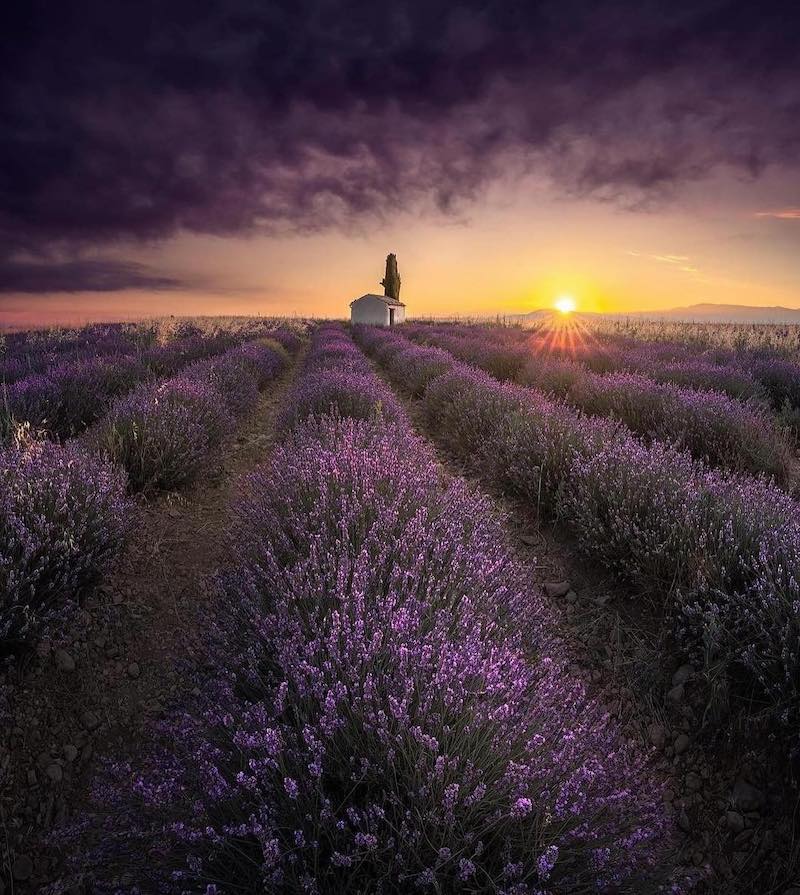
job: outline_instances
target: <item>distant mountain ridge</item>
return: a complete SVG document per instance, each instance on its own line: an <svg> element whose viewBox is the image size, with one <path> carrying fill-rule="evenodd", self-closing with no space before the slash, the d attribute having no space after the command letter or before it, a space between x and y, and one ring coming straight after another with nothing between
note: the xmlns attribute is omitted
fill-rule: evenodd
<svg viewBox="0 0 800 895"><path fill-rule="evenodd" d="M800 309L796 309L779 306L768 306L764 307L729 304L703 303L670 309L664 311L638 312L617 316L640 317L692 322L771 323L789 323L800 324Z"/></svg>
<svg viewBox="0 0 800 895"><path fill-rule="evenodd" d="M632 318L662 320L679 322L800 324L800 309L772 306L762 307L731 304L700 303L688 306L656 311L640 311L624 313L600 314L579 312L581 316L589 317ZM556 313L545 309L539 309L526 314L508 315L514 318L529 320Z"/></svg>

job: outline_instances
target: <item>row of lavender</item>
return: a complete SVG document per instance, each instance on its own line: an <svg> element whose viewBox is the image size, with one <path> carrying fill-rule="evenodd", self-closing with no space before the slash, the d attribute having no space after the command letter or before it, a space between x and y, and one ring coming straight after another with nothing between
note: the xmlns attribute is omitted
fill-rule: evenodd
<svg viewBox="0 0 800 895"><path fill-rule="evenodd" d="M284 370L289 356L278 342L269 340L263 343L250 343L232 348L220 355L196 362L166 381L146 384L115 402L105 416L85 439L87 444L125 469L130 491L170 490L188 485L206 462L208 455L234 427L236 419L254 407L261 389Z"/></svg>
<svg viewBox="0 0 800 895"><path fill-rule="evenodd" d="M366 328L358 333L357 340L379 359L395 382L421 396L428 424L442 445L487 481L526 500L544 514L568 524L584 553L628 579L650 582L673 595L682 638L719 682L745 671L750 685L756 686L755 705L783 724L790 742L796 742L800 694L800 506L786 494L764 480L712 471L686 453L657 442L646 446L609 420L587 417L534 391L508 384L461 363L442 349L417 345L396 334Z"/></svg>
<svg viewBox="0 0 800 895"><path fill-rule="evenodd" d="M52 329L40 331L32 330L0 334L0 381L9 384L34 373L40 373L58 365L104 357L128 357L157 350L177 341L194 339L199 340L226 335L239 342L258 338L274 327L274 321L261 318L162 318L134 323L115 323L93 324L77 329Z"/></svg>
<svg viewBox="0 0 800 895"><path fill-rule="evenodd" d="M183 366L226 350L236 343L231 335L221 334L209 338L190 337L152 348L135 355L124 354L109 356L105 355L56 363L39 373L31 373L4 387L0 412L0 435L10 436L17 424L28 424L36 431L61 440L77 435L101 417L116 397L130 390L143 381L173 375Z"/></svg>
<svg viewBox="0 0 800 895"><path fill-rule="evenodd" d="M642 339L597 330L598 324L594 328L574 330L575 338L564 337L564 330L528 332L516 330L516 338L523 341L532 352L571 357L595 371L602 373L625 370L643 373L656 380L695 388L719 391L736 398L763 400L790 422L794 422L793 410L800 408L800 366L796 359L796 349L789 355L773 349L748 347L744 341L736 347L704 346L676 339ZM641 336L643 330L637 328L636 332Z"/></svg>
<svg viewBox="0 0 800 895"><path fill-rule="evenodd" d="M19 331L0 335L0 380L10 383L33 373L40 372L59 363L105 356L125 356L157 347L175 339L201 334L196 327L180 323L171 327L166 331L153 322L148 324L138 323L123 323L93 324L74 330Z"/></svg>
<svg viewBox="0 0 800 895"><path fill-rule="evenodd" d="M409 337L443 347L460 359L478 366L500 379L515 381L556 397L592 416L608 417L620 420L634 432L650 440L657 439L687 450L695 457L714 466L771 477L787 488L794 483L794 450L788 435L767 407L754 400L743 402L716 391L704 391L656 381L640 373L626 372L597 374L575 360L533 353L530 346L521 340L522 331L498 327L432 326L413 326L406 329Z"/></svg>
<svg viewBox="0 0 800 895"><path fill-rule="evenodd" d="M623 344L650 342L687 348L696 353L744 356L777 357L796 361L800 360L800 326L793 324L710 322L704 323L700 322L676 321L600 316L581 322L595 340L602 343Z"/></svg>
<svg viewBox="0 0 800 895"><path fill-rule="evenodd" d="M489 502L462 481L445 478L426 443L413 434L401 406L339 327L317 330L306 365L281 418L283 440L268 463L249 478L229 536L231 563L218 577L219 600L209 624L211 647L198 679L198 698L172 709L141 767L113 765L96 791L104 815L85 818L86 830L101 823L103 844L88 858L96 873L93 890L197 893L458 891L511 893L598 892L641 880L641 892L656 888L670 836L659 787L648 774L644 758L565 669L545 606L505 547L502 529Z"/></svg>
<svg viewBox="0 0 800 895"><path fill-rule="evenodd" d="M250 331L217 330L206 336L195 327L183 325L174 330L172 339L163 344L156 344L134 353L129 350L131 342L120 343L118 353L103 353L57 361L39 372L30 374L4 385L0 410L0 438L10 436L16 424L26 423L34 429L61 440L78 434L102 416L116 397L134 388L138 383L174 375L182 368L194 362L220 353L243 341L245 334L250 339ZM258 333L291 343L297 337L288 329L268 329L266 321L259 321Z"/></svg>
<svg viewBox="0 0 800 895"><path fill-rule="evenodd" d="M0 450L0 647L8 648L35 637L45 625L59 625L81 591L95 583L122 546L135 513L126 491L177 487L190 481L233 423L233 418L251 408L259 390L285 367L287 354L276 342L236 346L219 356L196 362L172 380L146 384L113 405L105 417L78 442L63 444L22 437Z"/></svg>

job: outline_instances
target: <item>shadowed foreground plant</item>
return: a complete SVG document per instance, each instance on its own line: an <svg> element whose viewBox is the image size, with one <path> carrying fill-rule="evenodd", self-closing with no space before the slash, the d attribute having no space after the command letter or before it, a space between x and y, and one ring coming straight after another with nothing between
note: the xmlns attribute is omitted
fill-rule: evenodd
<svg viewBox="0 0 800 895"><path fill-rule="evenodd" d="M120 547L128 527L128 506L124 496L124 475L104 460L90 456L75 445L62 446L49 442L35 441L0 450L0 645L33 638L51 616L73 602L80 589L94 583Z"/></svg>
<svg viewBox="0 0 800 895"><path fill-rule="evenodd" d="M132 491L177 488L190 482L203 464L211 447L219 441L232 424L224 409L221 394L197 381L182 379L169 381L159 386L148 386L124 398L113 406L91 438L92 444L126 470Z"/></svg>

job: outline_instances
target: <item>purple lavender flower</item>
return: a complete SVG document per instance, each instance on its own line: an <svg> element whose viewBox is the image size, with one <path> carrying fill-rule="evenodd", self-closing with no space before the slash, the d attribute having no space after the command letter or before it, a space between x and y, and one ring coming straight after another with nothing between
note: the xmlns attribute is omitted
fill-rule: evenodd
<svg viewBox="0 0 800 895"><path fill-rule="evenodd" d="M530 813L533 808L533 804L531 800L525 797L519 797L514 803L512 810L515 816L523 817Z"/></svg>
<svg viewBox="0 0 800 895"><path fill-rule="evenodd" d="M0 643L30 638L62 608L71 605L82 589L90 585L98 578L122 544L129 525L129 507L124 497L124 476L107 462L90 456L74 445L64 447L48 442L35 442L0 450Z"/></svg>
<svg viewBox="0 0 800 895"><path fill-rule="evenodd" d="M285 432L310 415L323 415L335 410L342 415L365 419L380 416L388 420L404 417L403 410L389 388L379 381L373 373L367 360L350 340L343 341L341 330L321 327L314 333L306 363L307 375L300 378L286 400L286 404L277 426ZM331 345L336 346L335 354L329 355ZM343 365L342 358L350 358L349 363Z"/></svg>
<svg viewBox="0 0 800 895"><path fill-rule="evenodd" d="M62 440L80 433L102 416L116 399L148 380L170 376L187 367L185 374L209 383L214 378L220 391L225 392L230 408L243 412L254 404L257 389L280 373L287 359L278 346L254 345L236 346L236 340L230 333L205 336L188 329L187 334L162 345L150 346L139 352L135 341L111 341L105 345L92 344L93 355L75 357L68 351L26 357L27 375L14 375L14 382L7 379L0 397L0 439L8 437L15 423L29 423L33 429ZM207 359L227 350L226 354L217 359Z"/></svg>
<svg viewBox="0 0 800 895"><path fill-rule="evenodd" d="M558 859L559 851L557 846L553 845L548 847L545 851L539 858L537 862L537 868L539 875L541 881L547 881L550 877Z"/></svg>
<svg viewBox="0 0 800 895"><path fill-rule="evenodd" d="M159 383L146 385L118 400L88 439L90 443L124 467L128 473L131 489L136 491L182 487L192 481L208 458L210 452L233 428L233 417L252 409L258 398L258 391L283 371L287 357L281 348L252 343L233 348L218 357L212 357L192 363L180 375Z"/></svg>

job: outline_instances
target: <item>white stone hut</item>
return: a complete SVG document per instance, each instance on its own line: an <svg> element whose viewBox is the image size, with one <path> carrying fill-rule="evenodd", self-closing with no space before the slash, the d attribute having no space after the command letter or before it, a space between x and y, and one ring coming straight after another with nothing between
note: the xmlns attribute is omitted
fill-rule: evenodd
<svg viewBox="0 0 800 895"><path fill-rule="evenodd" d="M351 314L351 323L356 324L366 324L390 327L405 320L405 305L397 299L387 295L366 294L350 302Z"/></svg>

